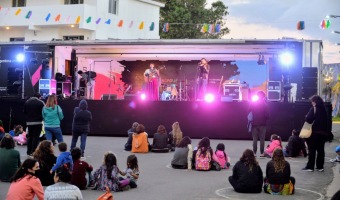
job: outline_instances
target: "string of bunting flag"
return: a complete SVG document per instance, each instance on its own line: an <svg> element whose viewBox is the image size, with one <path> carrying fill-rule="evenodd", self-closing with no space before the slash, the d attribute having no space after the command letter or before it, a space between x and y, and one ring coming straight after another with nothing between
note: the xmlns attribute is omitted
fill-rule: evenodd
<svg viewBox="0 0 340 200"><path fill-rule="evenodd" d="M219 24L205 24L187 23L167 23L169 22L163 24L162 32L169 32L170 28L170 25L194 25L198 27L200 27L200 31L203 33L209 33L211 34L216 33L220 33L221 29L221 25Z"/></svg>

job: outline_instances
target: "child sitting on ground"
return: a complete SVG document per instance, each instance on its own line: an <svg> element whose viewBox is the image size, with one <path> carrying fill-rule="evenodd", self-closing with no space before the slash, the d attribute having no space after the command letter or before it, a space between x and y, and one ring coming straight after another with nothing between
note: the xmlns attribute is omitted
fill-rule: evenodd
<svg viewBox="0 0 340 200"><path fill-rule="evenodd" d="M67 144L64 142L62 142L58 144L58 149L59 147L60 154L57 158L56 164L53 166L50 172L51 174L57 169L63 165L66 165L69 169L71 172L73 169L73 162L72 157L70 152L66 152L67 148Z"/></svg>
<svg viewBox="0 0 340 200"><path fill-rule="evenodd" d="M14 133L15 137L14 135L13 139L18 145L23 145L27 144L26 132L23 131L23 127L21 125L17 125L14 130Z"/></svg>
<svg viewBox="0 0 340 200"><path fill-rule="evenodd" d="M128 183L131 189L132 188L136 188L137 186L137 181L139 177L139 173L138 162L137 157L134 155L129 155L127 158L127 167L124 172L120 172L120 175L121 173L124 177L126 174L126 179L125 179L121 177L119 179L121 184L120 187Z"/></svg>
<svg viewBox="0 0 340 200"><path fill-rule="evenodd" d="M265 151L264 152L265 156L272 157L274 150L278 148L282 149L282 144L280 136L276 135L277 134L272 134L271 137L271 141L268 145Z"/></svg>
<svg viewBox="0 0 340 200"><path fill-rule="evenodd" d="M340 162L340 145L336 147L335 150L335 151L337 155L335 158L330 160L330 162Z"/></svg>
<svg viewBox="0 0 340 200"><path fill-rule="evenodd" d="M290 136L288 140L288 144L286 146L283 150L285 157L296 157L300 155L303 155L305 158L307 155L307 153L305 144L303 139L299 137L299 131L298 131L294 129L292 132L292 136Z"/></svg>
<svg viewBox="0 0 340 200"><path fill-rule="evenodd" d="M228 169L230 165L230 162L228 157L226 153L225 152L225 145L223 143L219 143L216 148L216 150L213 156L213 160L219 164L222 169Z"/></svg>
<svg viewBox="0 0 340 200"><path fill-rule="evenodd" d="M80 148L78 147L76 147L71 150L71 153L73 161L74 164L72 173L71 184L75 185L76 186L81 190L87 189L86 188L87 186L91 187L92 181L92 177L91 172L93 171L93 167L86 162L81 160L81 156L82 152Z"/></svg>

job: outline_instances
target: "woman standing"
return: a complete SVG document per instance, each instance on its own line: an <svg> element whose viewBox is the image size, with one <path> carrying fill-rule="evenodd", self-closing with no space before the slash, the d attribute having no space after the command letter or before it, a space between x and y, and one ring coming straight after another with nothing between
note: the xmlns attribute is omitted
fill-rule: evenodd
<svg viewBox="0 0 340 200"><path fill-rule="evenodd" d="M267 163L266 172L266 176L265 181L264 190L266 193L279 195L289 195L294 193L294 190L295 178L290 176L291 172L290 168L290 164L286 161L285 160L284 155L282 149L276 149L273 154L272 160Z"/></svg>
<svg viewBox="0 0 340 200"><path fill-rule="evenodd" d="M20 158L20 152L14 149L15 145L13 138L8 134L6 134L4 138L1 140L0 145L0 181L7 182L11 180L9 179L13 176L20 166L21 163Z"/></svg>
<svg viewBox="0 0 340 200"><path fill-rule="evenodd" d="M36 174L37 176L40 180L43 186L48 186L53 184L54 183L53 174L49 173L52 168L56 163L56 157L54 154L54 146L53 146L51 141L47 140L43 140L38 146L36 150L33 154L34 158L40 163L40 169Z"/></svg>
<svg viewBox="0 0 340 200"><path fill-rule="evenodd" d="M46 104L43 109L42 113L44 122L45 131L47 140L52 140L52 136L56 136L55 137L58 141L58 143L63 142L63 138L60 126L60 122L64 117L61 107L57 104L57 100L56 95L50 95L47 100Z"/></svg>
<svg viewBox="0 0 340 200"><path fill-rule="evenodd" d="M310 137L306 139L308 147L308 161L306 167L301 170L311 172L315 169L320 172L324 172L324 163L325 153L324 149L325 143L327 139L327 113L322 98L316 95L311 97L312 107L309 111L305 118L306 122L312 124L313 122L312 129L312 133ZM317 151L317 157L315 156ZM315 167L316 162L316 169Z"/></svg>
<svg viewBox="0 0 340 200"><path fill-rule="evenodd" d="M42 185L40 181L35 175L36 171L39 170L39 164L36 160L29 158L25 160L20 168L11 179L11 184L9 190L7 194L6 200L14 200L12 199L19 200L33 200L35 195L37 196L39 200L43 200L44 198L44 191Z"/></svg>
<svg viewBox="0 0 340 200"><path fill-rule="evenodd" d="M90 130L90 123L92 120L92 116L91 112L87 110L88 108L88 104L86 100L81 100L79 104L79 107L74 108L74 114L72 128L72 137L71 150L76 146L78 139L79 135L81 138L81 142L80 147L82 151L82 152L81 156L84 157L84 153L86 144L87 135L89 134Z"/></svg>
<svg viewBox="0 0 340 200"><path fill-rule="evenodd" d="M248 149L246 149L243 153L242 157L240 159L235 165L233 168L233 172L232 176L229 177L229 181L230 183L233 187L236 192L243 193L261 193L262 189L263 181L263 174L261 169L256 159L252 150Z"/></svg>

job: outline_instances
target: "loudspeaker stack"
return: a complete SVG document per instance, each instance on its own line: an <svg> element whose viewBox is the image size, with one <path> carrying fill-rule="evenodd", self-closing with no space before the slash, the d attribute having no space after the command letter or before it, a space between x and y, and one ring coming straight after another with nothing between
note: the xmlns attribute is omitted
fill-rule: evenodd
<svg viewBox="0 0 340 200"><path fill-rule="evenodd" d="M302 70L302 98L304 99L308 99L312 96L317 94L317 82L318 78L317 69L316 67L303 67Z"/></svg>

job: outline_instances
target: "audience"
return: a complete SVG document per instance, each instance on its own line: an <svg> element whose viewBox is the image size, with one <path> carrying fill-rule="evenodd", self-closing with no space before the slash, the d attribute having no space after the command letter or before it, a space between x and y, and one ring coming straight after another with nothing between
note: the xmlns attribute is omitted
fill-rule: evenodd
<svg viewBox="0 0 340 200"><path fill-rule="evenodd" d="M194 152L195 164L195 169L198 170L203 171L207 171L211 169L212 159L213 152L210 146L210 139L206 137L205 137L203 138L202 138L198 145L198 147L197 151Z"/></svg>
<svg viewBox="0 0 340 200"><path fill-rule="evenodd" d="M52 167L51 172L52 173L57 169L64 165L66 165L69 170L72 171L73 169L73 162L72 157L70 152L66 152L67 148L67 144L64 142L62 142L58 144L59 152L60 150L60 155L57 157L56 164Z"/></svg>
<svg viewBox="0 0 340 200"><path fill-rule="evenodd" d="M285 160L282 149L277 148L274 152L273 155L272 160L267 163L266 172L266 176L264 180L265 184L264 185L264 190L266 193L280 195L287 195L294 194L294 190L295 178L290 176L291 175L290 164L286 161Z"/></svg>
<svg viewBox="0 0 340 200"><path fill-rule="evenodd" d="M226 153L225 152L225 145L223 143L219 143L216 148L216 150L214 154L213 155L213 160L217 163L218 163L220 168L223 169L228 169L230 165L230 162L228 157Z"/></svg>
<svg viewBox="0 0 340 200"><path fill-rule="evenodd" d="M23 131L23 127L21 125L17 125L15 128L14 133L15 136L13 138L15 142L19 145L26 145L27 143L26 133L27 132Z"/></svg>
<svg viewBox="0 0 340 200"><path fill-rule="evenodd" d="M132 147L131 152L134 153L147 153L149 150L148 136L146 132L145 133L145 128L142 124L138 124L138 125L136 128L136 133L133 133L132 138Z"/></svg>
<svg viewBox="0 0 340 200"><path fill-rule="evenodd" d="M233 168L233 172L232 176L229 177L229 181L230 183L233 187L236 192L243 193L261 193L262 189L263 181L263 174L261 169L256 159L253 151L249 149L246 149L243 153L241 158L240 159L235 165Z"/></svg>
<svg viewBox="0 0 340 200"><path fill-rule="evenodd" d="M179 123L180 122L174 122L172 126L172 130L169 134L169 143L170 143L172 147L172 151L174 151L176 146L179 144L182 139L183 135L183 134L180 128Z"/></svg>
<svg viewBox="0 0 340 200"><path fill-rule="evenodd" d="M124 179L120 177L120 182L122 182L124 180L128 180L129 186L132 188L136 188L137 186L137 181L139 177L140 172L139 174L138 160L136 156L134 155L129 155L127 158L127 167L124 172L119 172L124 176L126 176L126 179Z"/></svg>
<svg viewBox="0 0 340 200"><path fill-rule="evenodd" d="M128 133L128 139L125 145L124 146L124 150L127 151L131 151L132 147L132 137L133 133L136 133L136 129L138 125L137 121L136 123L135 121L132 125L132 127L127 131Z"/></svg>
<svg viewBox="0 0 340 200"><path fill-rule="evenodd" d="M92 120L92 114L88 109L87 111L88 107L87 101L83 99L83 100L80 101L79 106L74 109L74 113L72 127L72 135L71 150L76 146L78 139L79 135L81 137L80 146L80 147L82 151L82 157L84 157L84 151L85 151L87 135L90 133L90 123Z"/></svg>
<svg viewBox="0 0 340 200"><path fill-rule="evenodd" d="M282 144L280 136L276 135L277 134L272 134L271 137L271 141L268 145L264 152L265 156L270 157L272 157L274 151L278 148L282 149Z"/></svg>
<svg viewBox="0 0 340 200"><path fill-rule="evenodd" d="M44 200L44 191L42 185L40 181L35 175L37 171L38 169L39 171L39 164L35 159L29 158L23 162L23 163L20 168L19 168L11 179L11 184L8 191L6 199L9 200L33 200L35 195L36 195L39 200Z"/></svg>
<svg viewBox="0 0 340 200"><path fill-rule="evenodd" d="M302 155L305 157L307 157L307 153L305 143L303 139L299 137L299 131L296 131L295 128L292 132L292 136L289 137L288 142L288 143L284 149L283 148L285 157L296 157L300 155Z"/></svg>
<svg viewBox="0 0 340 200"><path fill-rule="evenodd" d="M171 166L176 169L187 169L191 170L192 168L192 163L193 151L190 137L187 136L183 138L182 139L178 145L176 146L173 158L171 162Z"/></svg>
<svg viewBox="0 0 340 200"><path fill-rule="evenodd" d="M164 125L159 125L157 131L158 132L154 134L153 138L152 151L155 152L169 152L170 148L171 150L171 145L169 144L168 137L166 129Z"/></svg>
<svg viewBox="0 0 340 200"><path fill-rule="evenodd" d="M40 180L43 186L48 186L53 184L54 182L54 175L50 173L51 169L55 165L56 161L56 157L54 154L54 146L53 146L51 141L49 140L43 140L38 146L36 150L33 154L33 156L40 164L40 170L37 171L36 175Z"/></svg>
<svg viewBox="0 0 340 200"><path fill-rule="evenodd" d="M93 171L93 167L86 162L81 160L81 149L78 147L76 147L72 149L71 153L73 161L74 164L72 173L71 184L75 185L76 186L81 190L82 190L86 189L87 185L92 186L88 184L91 183L90 176L92 179L91 172ZM87 174L89 178L87 180Z"/></svg>
<svg viewBox="0 0 340 200"><path fill-rule="evenodd" d="M10 135L6 134L4 138L0 141L0 181L6 182L10 181L10 179L15 173L19 168L21 164L20 157L20 153L15 148L14 150L15 145L14 141Z"/></svg>
<svg viewBox="0 0 340 200"><path fill-rule="evenodd" d="M335 153L337 154L335 158L330 160L330 162L340 162L340 145L335 148Z"/></svg>
<svg viewBox="0 0 340 200"><path fill-rule="evenodd" d="M55 184L52 185L47 187L45 191L45 199L50 200L59 200L63 199L72 200L82 200L83 198L81 192L78 187L70 184L69 183L71 180L72 175L71 174L69 168L63 165L58 168L57 168L55 172L54 179Z"/></svg>

